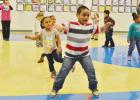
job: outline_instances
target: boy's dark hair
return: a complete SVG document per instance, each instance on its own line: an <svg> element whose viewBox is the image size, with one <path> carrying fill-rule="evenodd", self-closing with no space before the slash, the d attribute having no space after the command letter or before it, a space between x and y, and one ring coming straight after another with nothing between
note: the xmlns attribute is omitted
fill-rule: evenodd
<svg viewBox="0 0 140 100"><path fill-rule="evenodd" d="M104 10L104 13L109 15L110 13L110 11L108 10Z"/></svg>
<svg viewBox="0 0 140 100"><path fill-rule="evenodd" d="M82 10L86 9L89 10L89 8L83 5L81 5L77 10L77 14L80 14Z"/></svg>
<svg viewBox="0 0 140 100"><path fill-rule="evenodd" d="M137 14L133 12L132 15L134 21L136 18L138 18L138 15Z"/></svg>

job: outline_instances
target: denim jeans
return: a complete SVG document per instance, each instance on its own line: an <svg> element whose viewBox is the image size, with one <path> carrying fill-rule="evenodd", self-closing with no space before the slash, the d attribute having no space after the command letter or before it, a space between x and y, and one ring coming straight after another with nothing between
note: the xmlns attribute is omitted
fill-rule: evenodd
<svg viewBox="0 0 140 100"><path fill-rule="evenodd" d="M93 67L92 61L90 57L91 56L86 56L82 57L79 57L75 58L77 57L73 58L65 57L63 61L62 67L59 72L57 76L53 86L53 90L57 91L61 89L68 74L72 68L76 61L79 61L82 66L82 67L84 70L88 78L89 84L89 88L90 90L94 90L97 89L97 82L95 74L94 65Z"/></svg>
<svg viewBox="0 0 140 100"><path fill-rule="evenodd" d="M44 54L44 52L41 56L41 60L42 59L46 56L48 60L49 66L49 68L50 72L51 72L55 71L54 64L54 59L57 63L58 62L62 63L63 61L62 54L57 54L56 50L55 50L50 54Z"/></svg>
<svg viewBox="0 0 140 100"><path fill-rule="evenodd" d="M131 39L130 42L128 53L128 56L131 56L133 51L135 47L136 44L137 48L137 49L140 57L140 40L137 40Z"/></svg>

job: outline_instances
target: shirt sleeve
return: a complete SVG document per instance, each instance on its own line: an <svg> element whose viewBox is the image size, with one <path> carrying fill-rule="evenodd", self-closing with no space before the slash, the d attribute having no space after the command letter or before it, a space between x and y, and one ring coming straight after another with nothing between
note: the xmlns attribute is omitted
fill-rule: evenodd
<svg viewBox="0 0 140 100"><path fill-rule="evenodd" d="M128 33L128 36L127 38L129 41L132 35L133 29L133 25L130 25Z"/></svg>

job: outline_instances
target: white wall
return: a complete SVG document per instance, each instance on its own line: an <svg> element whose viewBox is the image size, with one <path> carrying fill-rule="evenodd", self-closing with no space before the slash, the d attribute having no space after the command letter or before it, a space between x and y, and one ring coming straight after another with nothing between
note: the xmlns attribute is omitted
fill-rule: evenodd
<svg viewBox="0 0 140 100"><path fill-rule="evenodd" d="M11 30L32 30L33 26L34 18L36 14L36 12L22 12L16 11L16 0L11 0L10 2L14 9L12 12L11 28ZM127 31L128 29L128 25L132 22L132 18L130 13L111 13L111 15L110 16L115 19L116 23L114 30L119 31ZM68 20L76 20L75 13L61 12L54 12L56 13L52 13L56 16L58 24L59 23L64 22ZM100 24L103 25L103 13L100 13ZM93 0L85 0L86 2L85 6L86 4L89 7L91 7L91 1ZM0 30L1 28L1 23L0 25Z"/></svg>

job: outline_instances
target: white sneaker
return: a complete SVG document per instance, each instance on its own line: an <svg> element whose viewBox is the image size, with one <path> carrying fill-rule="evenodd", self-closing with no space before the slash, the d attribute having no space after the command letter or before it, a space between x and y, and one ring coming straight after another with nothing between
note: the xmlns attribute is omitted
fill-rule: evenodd
<svg viewBox="0 0 140 100"><path fill-rule="evenodd" d="M97 98L99 98L99 93L97 89L96 90L92 90L92 95Z"/></svg>
<svg viewBox="0 0 140 100"><path fill-rule="evenodd" d="M128 56L127 59L129 61L131 61L131 56Z"/></svg>

